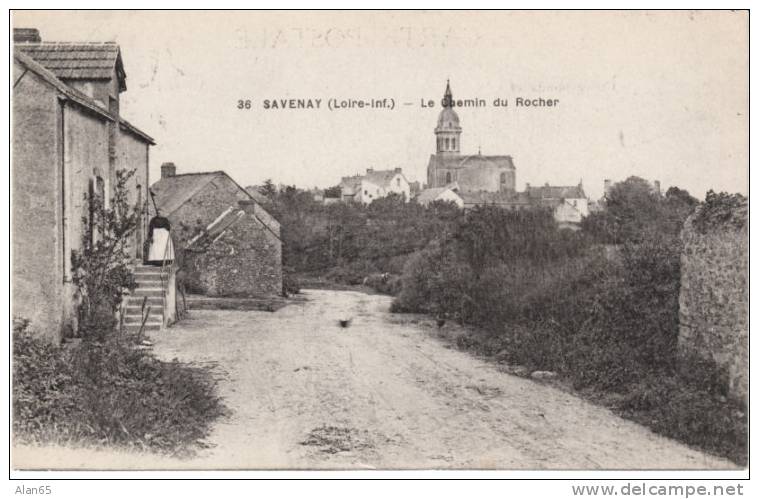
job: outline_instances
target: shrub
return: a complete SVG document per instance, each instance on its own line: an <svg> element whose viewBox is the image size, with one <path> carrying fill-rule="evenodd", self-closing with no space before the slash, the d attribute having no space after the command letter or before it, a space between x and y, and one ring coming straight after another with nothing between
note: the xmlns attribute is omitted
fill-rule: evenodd
<svg viewBox="0 0 759 499"><path fill-rule="evenodd" d="M215 384L206 370L176 362L162 362L145 352L111 337L105 342L84 341L70 348L54 346L33 336L21 321L14 330L13 347L13 427L15 438L21 442L55 443L83 445L110 445L178 455L191 454L210 430L210 423L226 411L215 393Z"/></svg>
<svg viewBox="0 0 759 499"><path fill-rule="evenodd" d="M116 322L115 316L125 290L133 290L136 286L131 268L131 258L128 247L132 235L139 225L139 214L136 208L129 203L128 181L134 174L134 170L130 171L118 170L116 174L116 182L110 206L106 208L104 194L93 191L84 197L90 212L82 218L82 223L85 228L82 238L82 249L72 251L72 280L75 285L78 302L79 333L83 336L95 337L99 339L113 330Z"/></svg>
<svg viewBox="0 0 759 499"><path fill-rule="evenodd" d="M365 285L370 287L380 293L394 296L401 290L401 280L400 276L386 273L374 273L366 277L364 281Z"/></svg>
<svg viewBox="0 0 759 499"><path fill-rule="evenodd" d="M482 328L453 338L459 348L490 355L532 369L558 371L578 389L601 396L602 401L623 401L616 409L666 435L726 455L740 463L745 462L745 418L740 409L726 401L727 376L702 361L681 359L677 351L681 244L679 234L684 220L692 212L696 202L686 192L672 187L663 198L643 180L632 178L616 188L607 211L588 220L580 234L559 230L546 211L509 212L491 207L476 208L407 262L401 278L402 287L390 309L395 312L424 312L473 324ZM741 199L711 196L698 216L737 226L742 218L734 214L745 207ZM617 243L617 253L612 259L597 241Z"/></svg>

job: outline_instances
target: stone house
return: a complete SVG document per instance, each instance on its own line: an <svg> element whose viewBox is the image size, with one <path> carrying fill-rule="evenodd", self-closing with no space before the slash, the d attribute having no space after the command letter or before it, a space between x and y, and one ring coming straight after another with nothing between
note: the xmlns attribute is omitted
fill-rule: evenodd
<svg viewBox="0 0 759 499"><path fill-rule="evenodd" d="M164 163L161 168L161 179L150 187L159 212L170 220L178 260L186 280L185 285L190 292L214 295L247 295L280 294L282 290L282 253L279 223L256 200L252 195L223 171L177 174L174 163Z"/></svg>
<svg viewBox="0 0 759 499"><path fill-rule="evenodd" d="M342 200L357 202L368 204L375 200L389 195L394 193L403 196L406 201L411 200L411 193L410 184L403 173L401 168L396 168L392 170L376 170L368 168L365 175L358 175L342 178L340 185Z"/></svg>
<svg viewBox="0 0 759 499"><path fill-rule="evenodd" d="M185 250L184 267L188 276L187 288L208 296L245 296L278 295L282 293L282 250L279 226L258 203L251 199L238 201L238 206L231 206L201 232L187 243Z"/></svg>
<svg viewBox="0 0 759 499"><path fill-rule="evenodd" d="M131 200L141 213L140 225L129 247L136 260L140 258L147 225L145 193L149 184L148 167L149 147L155 143L152 138L122 118L120 114L119 97L126 88L126 78L119 46L114 43L71 43L41 42L36 29L14 31L12 117L12 267L13 315L30 320L32 329L58 342L66 331L76 329L74 289L71 279L71 252L80 248L86 229L83 220L90 211L84 195L99 196L108 206L117 170L136 170L128 186Z"/></svg>

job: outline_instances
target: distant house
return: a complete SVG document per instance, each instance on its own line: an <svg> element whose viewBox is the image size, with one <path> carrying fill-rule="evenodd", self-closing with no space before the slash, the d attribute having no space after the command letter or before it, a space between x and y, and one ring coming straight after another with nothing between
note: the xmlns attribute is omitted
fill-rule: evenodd
<svg viewBox="0 0 759 499"><path fill-rule="evenodd" d="M313 196L314 201L318 203L323 203L325 198L325 191L316 187L312 189L308 192Z"/></svg>
<svg viewBox="0 0 759 499"><path fill-rule="evenodd" d="M408 181L403 173L401 168L396 168L392 170L375 170L368 168L365 175L358 175L347 177L343 177L340 184L342 200L368 204L377 199L382 198L394 193L403 196L407 201L411 199L410 186Z"/></svg>
<svg viewBox="0 0 759 499"><path fill-rule="evenodd" d="M414 182L409 182L410 192L410 196L412 199L419 195L424 189L424 186L418 181L412 181Z"/></svg>
<svg viewBox="0 0 759 499"><path fill-rule="evenodd" d="M150 187L160 214L170 219L178 257L191 286L199 285L191 291L216 295L227 293L238 295L280 294L282 289L282 273L280 225L247 190L243 188L223 171L177 174L174 163L164 163L161 168L161 179Z"/></svg>
<svg viewBox="0 0 759 499"><path fill-rule="evenodd" d="M518 193L511 191L494 192L488 191L469 191L463 192L459 191L458 194L463 201L465 209L469 209L479 206L493 206L509 210L520 210L527 209L531 207L530 201L524 193Z"/></svg>
<svg viewBox="0 0 759 499"><path fill-rule="evenodd" d="M135 170L127 186L130 199L140 215L139 227L128 247L136 262L140 260L147 226L145 203L147 199L149 147L155 143L151 137L122 118L120 114L120 94L126 90L126 78L119 46L114 43L70 43L42 42L36 29L14 30L12 117L13 126L12 147L12 234L13 256L12 265L13 315L29 319L33 329L48 336L52 341L60 341L66 332L77 329L71 262L72 251L80 249L88 226L90 204L85 201L85 195L100 198L107 207L111 199L117 170Z"/></svg>
<svg viewBox="0 0 759 499"><path fill-rule="evenodd" d="M237 206L230 206L209 225L186 244L184 251L184 267L187 277L186 288L210 296L244 296L277 295L282 294L282 250L279 226L259 204L252 199L239 201Z"/></svg>
<svg viewBox="0 0 759 499"><path fill-rule="evenodd" d="M446 187L430 188L422 190L415 198L415 201L423 206L427 206L431 203L436 201L451 202L455 204L460 208L464 208L464 200L459 195L455 186L450 186Z"/></svg>
<svg viewBox="0 0 759 499"><path fill-rule="evenodd" d="M590 214L589 201L585 193L581 183L576 186L550 186L547 182L544 186L534 187L527 185L525 192L533 205L547 207L553 210L554 217L561 228L577 228L582 219Z"/></svg>

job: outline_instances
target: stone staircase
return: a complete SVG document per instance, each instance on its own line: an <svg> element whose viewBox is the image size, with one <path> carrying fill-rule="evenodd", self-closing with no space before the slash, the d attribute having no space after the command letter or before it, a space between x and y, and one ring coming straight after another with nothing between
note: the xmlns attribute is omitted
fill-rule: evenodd
<svg viewBox="0 0 759 499"><path fill-rule="evenodd" d="M134 267L135 280L138 287L127 297L126 310L124 318L124 330L128 332L138 332L142 322L142 313L147 313L150 308L148 317L142 332L157 331L163 327L164 319L164 303L161 276L161 267L139 264Z"/></svg>

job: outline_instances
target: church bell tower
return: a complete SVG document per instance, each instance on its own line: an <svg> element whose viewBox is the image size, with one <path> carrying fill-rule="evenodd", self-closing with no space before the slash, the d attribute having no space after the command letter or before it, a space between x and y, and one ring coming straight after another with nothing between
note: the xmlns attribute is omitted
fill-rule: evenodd
<svg viewBox="0 0 759 499"><path fill-rule="evenodd" d="M443 99L443 108L440 113L435 131L437 145L436 150L438 155L459 155L461 146L460 139L462 131L457 113L453 109L453 99L449 81L447 81L446 88Z"/></svg>

